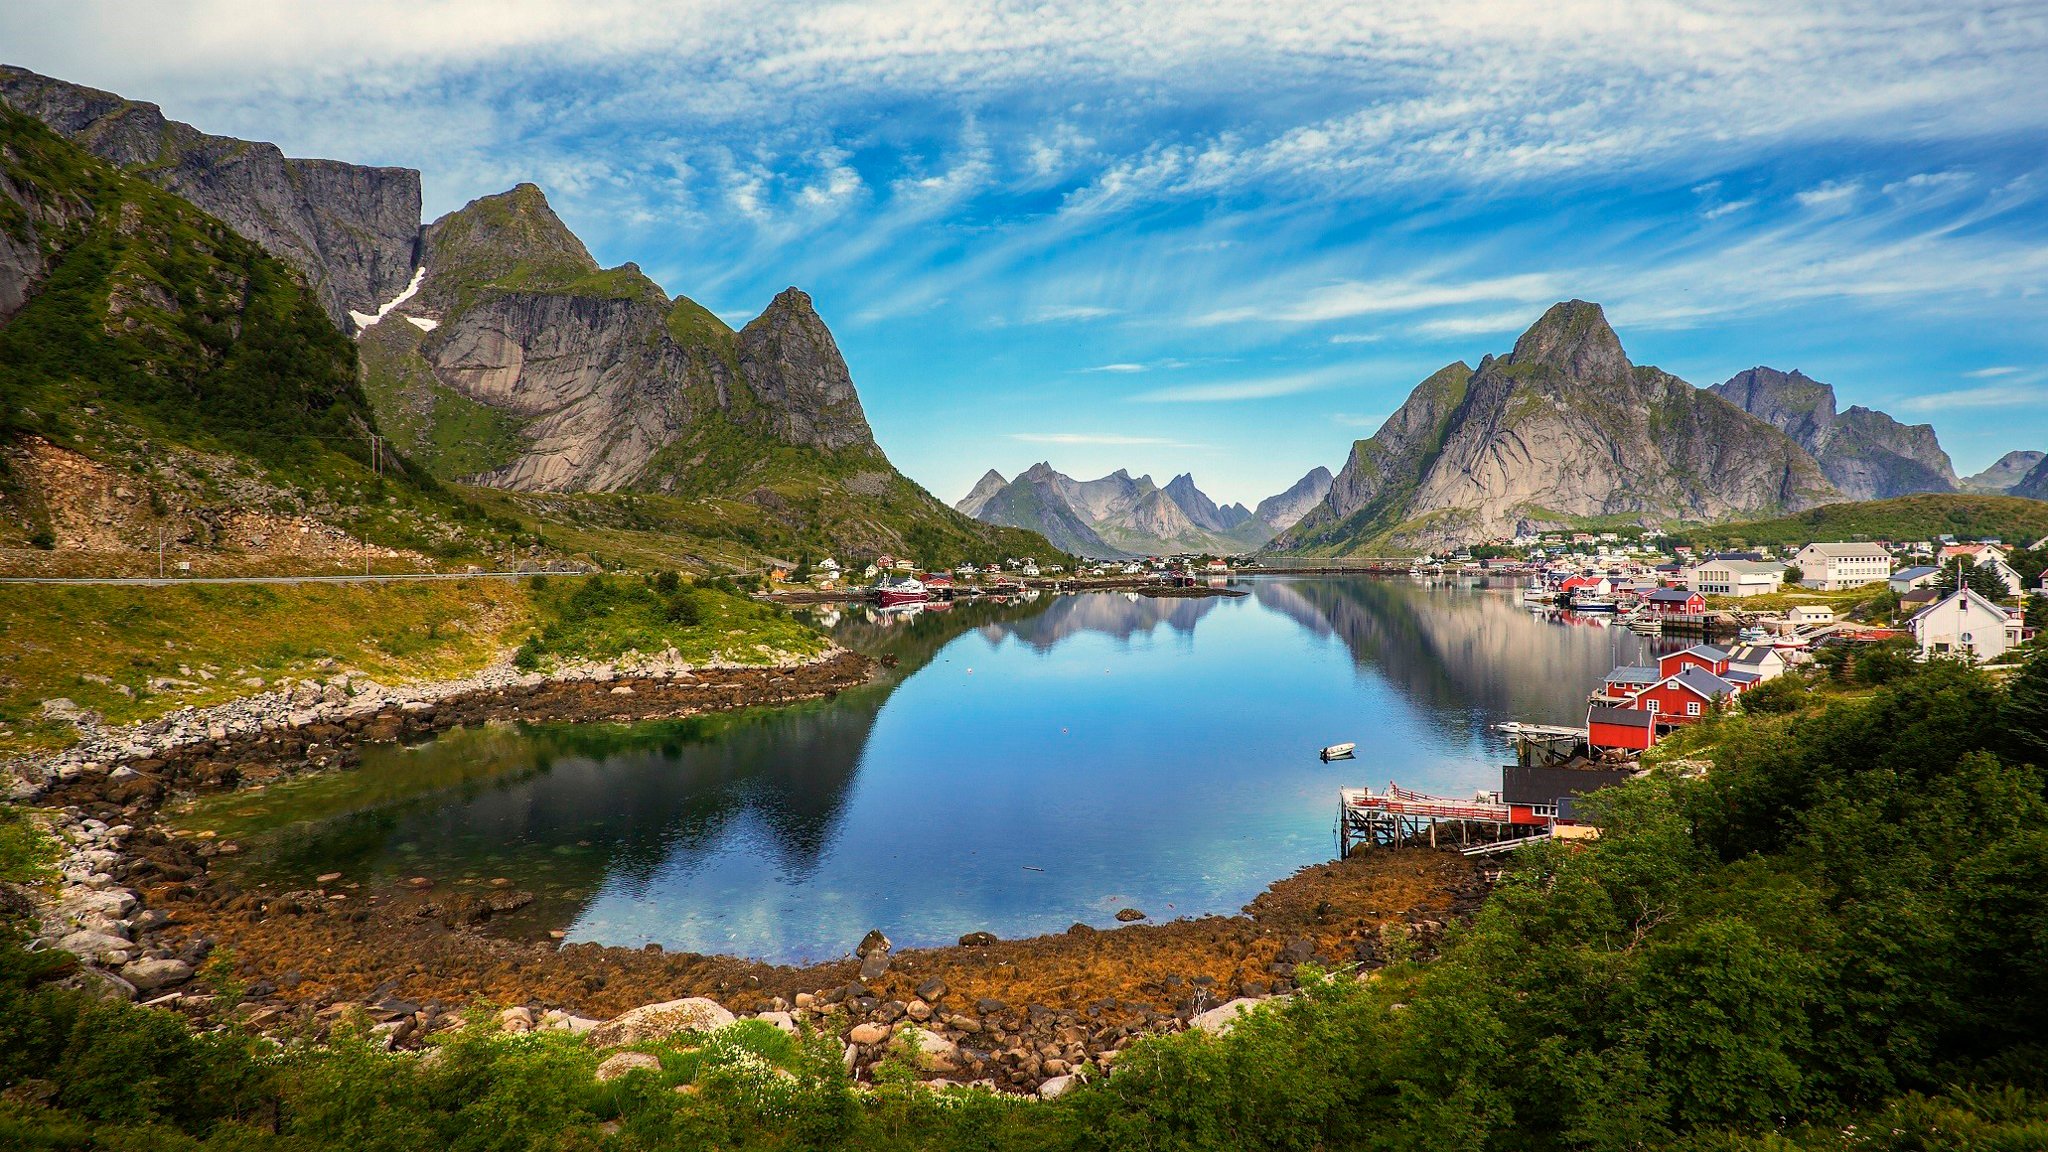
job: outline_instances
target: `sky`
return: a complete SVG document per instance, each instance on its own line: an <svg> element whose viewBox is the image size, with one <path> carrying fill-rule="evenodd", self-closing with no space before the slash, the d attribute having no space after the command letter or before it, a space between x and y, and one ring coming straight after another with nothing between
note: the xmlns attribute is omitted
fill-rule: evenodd
<svg viewBox="0 0 2048 1152"><path fill-rule="evenodd" d="M1041 459L1070 474L1189 472L1217 500L1254 502L1343 457L1437 367L1511 349L1515 335L1560 298L1600 301L1632 357L1706 386L1756 364L1807 371L1853 403L1933 425L1964 475L2017 448L2048 449L2048 9L2043 0L1481 0L1014 4L605 0L359 0L350 3L20 0L0 8L0 59L147 101L210 132L275 141L289 154L420 168L429 218L531 179L604 264L636 262L666 288L741 324L792 283L810 292L844 351L880 443L902 470L950 502L992 466L1008 476Z"/></svg>

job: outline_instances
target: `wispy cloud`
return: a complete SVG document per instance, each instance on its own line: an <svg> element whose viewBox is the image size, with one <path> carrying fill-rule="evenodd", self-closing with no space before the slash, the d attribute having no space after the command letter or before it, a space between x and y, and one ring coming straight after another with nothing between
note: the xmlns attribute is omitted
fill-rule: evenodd
<svg viewBox="0 0 2048 1152"><path fill-rule="evenodd" d="M1719 219L1753 207L1759 202L1755 199L1750 198L1717 204L1702 211L1701 215L1704 219L1711 220Z"/></svg>
<svg viewBox="0 0 2048 1152"><path fill-rule="evenodd" d="M1267 399L1314 391L1333 386L1356 375L1352 369L1338 368L1210 383L1184 385L1151 390L1132 397L1135 401L1160 403L1211 403Z"/></svg>
<svg viewBox="0 0 2048 1152"><path fill-rule="evenodd" d="M1908 398L1899 405L1903 409L1916 412L1936 412L1960 408L1980 408L2033 407L2048 404L2048 386L1990 385L1975 388L1956 390Z"/></svg>
<svg viewBox="0 0 2048 1152"><path fill-rule="evenodd" d="M1027 443L1072 446L1090 445L1095 446L1168 446L1188 448L1197 446L1168 438L1102 433L1014 433L1009 435L1010 439Z"/></svg>
<svg viewBox="0 0 2048 1152"><path fill-rule="evenodd" d="M1794 194L1795 199L1801 206L1809 208L1824 208L1835 207L1856 196L1861 190L1861 183L1855 180L1843 181L1832 180Z"/></svg>
<svg viewBox="0 0 2048 1152"><path fill-rule="evenodd" d="M1093 373L1132 374L1145 372L1149 370L1149 366L1141 363L1125 362L1117 362L1081 369L1082 372Z"/></svg>
<svg viewBox="0 0 2048 1152"><path fill-rule="evenodd" d="M1026 322L1034 324L1100 319L1118 314L1118 309L1101 306L1067 304L1063 305L1049 305L1036 308L1026 314Z"/></svg>
<svg viewBox="0 0 2048 1152"><path fill-rule="evenodd" d="M1993 378L2007 376L2019 373L2021 369L2016 366L1992 366L1963 373L1964 377L1980 379Z"/></svg>
<svg viewBox="0 0 2048 1152"><path fill-rule="evenodd" d="M1196 317L1195 324L1222 324L1248 321L1310 324L1377 314L1409 312L1488 301L1513 300L1532 302L1554 297L1556 286L1547 275L1530 273L1457 282L1436 282L1404 280L1348 281L1316 288L1291 299L1215 310Z"/></svg>

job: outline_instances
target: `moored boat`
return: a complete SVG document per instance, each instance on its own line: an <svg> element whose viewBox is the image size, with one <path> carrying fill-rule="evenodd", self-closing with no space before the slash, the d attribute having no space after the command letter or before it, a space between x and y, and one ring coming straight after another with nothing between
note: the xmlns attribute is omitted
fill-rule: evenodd
<svg viewBox="0 0 2048 1152"><path fill-rule="evenodd" d="M880 603L885 607L909 604L922 604L928 600L927 591L923 583L912 577L907 577L902 579L878 585L877 592Z"/></svg>
<svg viewBox="0 0 2048 1152"><path fill-rule="evenodd" d="M1354 742L1344 742L1325 747L1319 751L1319 758L1326 762L1339 759L1353 758L1356 746Z"/></svg>

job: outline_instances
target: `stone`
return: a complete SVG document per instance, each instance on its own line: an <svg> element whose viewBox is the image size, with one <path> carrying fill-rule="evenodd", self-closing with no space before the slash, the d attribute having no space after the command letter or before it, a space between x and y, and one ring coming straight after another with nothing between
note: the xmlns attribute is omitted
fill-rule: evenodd
<svg viewBox="0 0 2048 1152"><path fill-rule="evenodd" d="M136 947L132 942L115 935L80 930L64 937L58 943L59 949L72 953L89 962L112 964L124 963L134 954Z"/></svg>
<svg viewBox="0 0 2048 1152"><path fill-rule="evenodd" d="M876 950L868 953L862 961L858 974L863 982L878 980L888 972L892 959L886 950Z"/></svg>
<svg viewBox="0 0 2048 1152"><path fill-rule="evenodd" d="M892 947L891 941L878 929L871 929L864 937L855 950L855 957L864 959L877 952L888 953Z"/></svg>
<svg viewBox="0 0 2048 1152"><path fill-rule="evenodd" d="M989 998L981 998L976 1003L976 1011L982 1016L998 1015L1007 1011L1008 1005L999 999Z"/></svg>
<svg viewBox="0 0 2048 1152"><path fill-rule="evenodd" d="M1114 918L1121 922L1133 922L1147 918L1146 914L1141 910L1131 907L1127 907L1117 911Z"/></svg>
<svg viewBox="0 0 2048 1152"><path fill-rule="evenodd" d="M121 975L140 992L148 992L185 982L193 976L193 967L184 961L175 959L143 959L128 964L121 969Z"/></svg>
<svg viewBox="0 0 2048 1152"><path fill-rule="evenodd" d="M958 940L959 945L965 947L983 947L992 946L998 943L998 938L991 933L984 931L978 931L962 935Z"/></svg>
<svg viewBox="0 0 2048 1152"><path fill-rule="evenodd" d="M1198 1030L1221 1036L1228 1033L1238 1017L1265 1001L1246 998L1240 998L1198 1014L1189 1021L1189 1030Z"/></svg>
<svg viewBox="0 0 2048 1152"><path fill-rule="evenodd" d="M793 1036L798 1034L799 1030L794 1018L789 1011L773 1010L757 1014L755 1018L772 1026L785 1033Z"/></svg>
<svg viewBox="0 0 2048 1152"><path fill-rule="evenodd" d="M921 998L910 1001L905 1007L905 1014L911 1019L920 1023L930 1020L934 1014L932 1007Z"/></svg>
<svg viewBox="0 0 2048 1152"><path fill-rule="evenodd" d="M856 1045L869 1046L881 1043L889 1037L889 1029L884 1025L877 1023L863 1023L852 1028L847 1037L849 1042Z"/></svg>
<svg viewBox="0 0 2048 1152"><path fill-rule="evenodd" d="M1075 1083L1075 1077L1071 1074L1063 1074L1049 1077L1038 1086L1037 1093L1040 1098L1046 1100L1054 1100L1070 1091Z"/></svg>
<svg viewBox="0 0 2048 1152"><path fill-rule="evenodd" d="M957 1071L960 1064L960 1052L957 1044L943 1036L924 1028L906 1027L898 1032L890 1043L891 1050L908 1053L914 1049L914 1063L924 1071L942 1073Z"/></svg>
<svg viewBox="0 0 2048 1152"><path fill-rule="evenodd" d="M659 1059L652 1054L641 1052L617 1052L608 1057L598 1065L595 1071L595 1079L601 1083L607 1083L637 1071L660 1072L661 1066Z"/></svg>
<svg viewBox="0 0 2048 1152"><path fill-rule="evenodd" d="M684 1032L712 1032L730 1025L736 1020L732 1013L714 1001L700 996L637 1007L591 1029L585 1041L594 1047L615 1047L665 1039Z"/></svg>
<svg viewBox="0 0 2048 1152"><path fill-rule="evenodd" d="M935 1002L944 997L948 990L947 986L942 979L934 977L924 981L917 986L916 993L919 998L929 1003Z"/></svg>

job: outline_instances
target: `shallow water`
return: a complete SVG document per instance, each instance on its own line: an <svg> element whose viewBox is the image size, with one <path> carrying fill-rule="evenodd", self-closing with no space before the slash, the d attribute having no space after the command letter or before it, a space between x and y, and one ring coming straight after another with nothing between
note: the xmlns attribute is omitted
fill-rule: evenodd
<svg viewBox="0 0 2048 1152"><path fill-rule="evenodd" d="M1402 579L1266 577L1240 582L1247 598L1156 599L1098 592L895 617L860 611L824 615L843 644L899 661L888 681L815 704L637 726L498 726L453 732L418 747L371 749L362 769L209 800L183 822L237 837L250 849L238 865L258 879L297 884L336 870L372 889L416 875L477 883L501 876L540 898L511 923L518 930L567 929L567 938L804 962L844 954L873 926L903 946L945 943L976 929L1011 937L1114 922L1117 909L1136 906L1155 918L1235 911L1274 879L1332 855L1336 787L1390 781L1449 795L1496 787L1505 747L1487 726L1506 719L1583 724L1585 694L1613 664L1633 662L1651 644L1608 622L1568 624L1528 612L1514 590L1433 586ZM1357 760L1322 764L1317 748L1355 740Z"/></svg>

